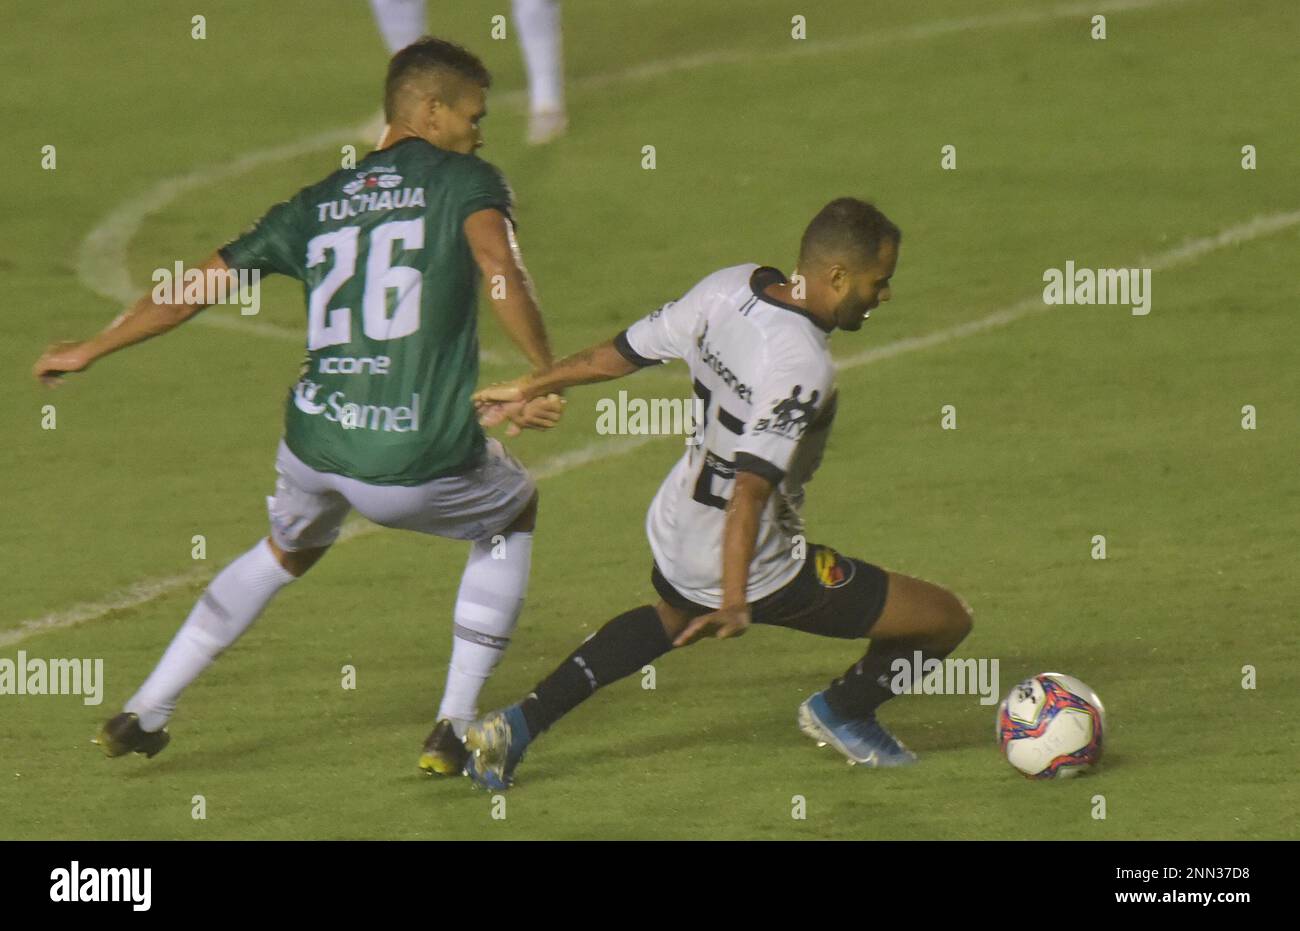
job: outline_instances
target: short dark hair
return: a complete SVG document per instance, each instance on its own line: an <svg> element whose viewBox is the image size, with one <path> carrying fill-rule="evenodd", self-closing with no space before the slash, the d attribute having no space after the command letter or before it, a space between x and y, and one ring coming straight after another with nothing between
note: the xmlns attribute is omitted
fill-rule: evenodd
<svg viewBox="0 0 1300 931"><path fill-rule="evenodd" d="M901 230L872 203L849 197L842 197L831 201L810 222L802 237L800 247L800 265L809 260L832 261L836 259L846 260L860 267L868 264L878 258L883 241L890 240L897 246L901 241Z"/></svg>
<svg viewBox="0 0 1300 931"><path fill-rule="evenodd" d="M388 66L384 96L385 118L391 122L396 114L403 88L415 80L426 80L429 84L429 92L449 105L455 104L466 80L487 89L491 84L490 72L479 58L458 44L426 35L395 53Z"/></svg>

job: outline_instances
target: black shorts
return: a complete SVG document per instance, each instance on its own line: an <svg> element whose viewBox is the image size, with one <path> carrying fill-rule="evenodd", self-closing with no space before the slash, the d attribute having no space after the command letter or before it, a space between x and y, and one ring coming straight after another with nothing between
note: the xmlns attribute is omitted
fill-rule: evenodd
<svg viewBox="0 0 1300 931"><path fill-rule="evenodd" d="M782 588L750 605L751 619L755 623L779 626L824 636L851 639L866 637L883 610L888 590L888 573L878 566L839 554L829 547L811 544L799 574ZM655 565L651 576L652 584L665 602L692 617L717 610L689 600L672 586Z"/></svg>

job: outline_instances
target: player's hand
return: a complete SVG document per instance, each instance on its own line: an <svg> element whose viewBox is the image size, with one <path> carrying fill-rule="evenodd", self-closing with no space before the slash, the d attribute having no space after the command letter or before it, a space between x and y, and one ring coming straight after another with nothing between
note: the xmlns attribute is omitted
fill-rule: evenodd
<svg viewBox="0 0 1300 931"><path fill-rule="evenodd" d="M512 380L493 384L479 390L473 396L473 400L477 408L498 404L525 401L529 400L534 396L528 390L528 377L524 376Z"/></svg>
<svg viewBox="0 0 1300 931"><path fill-rule="evenodd" d="M33 367L33 376L49 387L57 387L63 374L83 371L90 366L93 359L87 350L85 342L62 342L49 346Z"/></svg>
<svg viewBox="0 0 1300 931"><path fill-rule="evenodd" d="M518 436L524 429L549 429L558 424L562 416L566 401L556 393L526 401L476 403L480 424L489 428L510 420L506 433L508 437Z"/></svg>
<svg viewBox="0 0 1300 931"><path fill-rule="evenodd" d="M516 436L524 429L533 429L542 430L549 429L558 424L562 416L566 402L560 395L552 393L548 395L534 398L522 403L520 411L510 416L511 423L506 432L506 436Z"/></svg>
<svg viewBox="0 0 1300 931"><path fill-rule="evenodd" d="M688 625L674 640L673 647L681 647L693 643L697 640L710 635L722 639L743 635L751 624L749 605L741 605L736 607L724 607L712 613L699 616Z"/></svg>

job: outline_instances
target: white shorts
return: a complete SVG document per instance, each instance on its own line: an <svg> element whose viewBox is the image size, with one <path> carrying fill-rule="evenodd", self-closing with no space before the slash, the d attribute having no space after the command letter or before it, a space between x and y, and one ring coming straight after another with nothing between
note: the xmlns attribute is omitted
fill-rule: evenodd
<svg viewBox="0 0 1300 931"><path fill-rule="evenodd" d="M372 484L337 474L317 471L301 461L281 439L276 458L277 481L274 496L267 498L272 539L279 548L289 552L328 546L336 541L345 517L352 508L379 525L475 542L505 530L525 508L535 492L535 483L524 467L495 438L488 438L484 458L477 467L458 475L439 478L414 486Z"/></svg>

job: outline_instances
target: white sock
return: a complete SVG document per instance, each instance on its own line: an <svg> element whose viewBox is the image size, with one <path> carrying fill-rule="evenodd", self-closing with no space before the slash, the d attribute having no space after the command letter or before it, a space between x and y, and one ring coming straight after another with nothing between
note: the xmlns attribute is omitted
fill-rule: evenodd
<svg viewBox="0 0 1300 931"><path fill-rule="evenodd" d="M516 532L506 534L500 546L494 546L490 539L473 543L455 605L453 648L443 697L437 717L451 719L458 735L478 716L477 700L483 685L503 654L520 614L529 579L533 533ZM494 551L499 552L504 558L493 558Z"/></svg>
<svg viewBox="0 0 1300 931"><path fill-rule="evenodd" d="M554 0L513 0L513 15L528 75L531 112L564 110L562 39L559 4Z"/></svg>
<svg viewBox="0 0 1300 931"><path fill-rule="evenodd" d="M411 44L427 33L427 24L425 0L370 0L376 21L390 55Z"/></svg>
<svg viewBox="0 0 1300 931"><path fill-rule="evenodd" d="M296 578L280 565L265 539L224 568L213 580L198 601L150 676L125 706L124 710L139 715L141 728L148 732L158 731L167 723L183 690L249 627L279 590Z"/></svg>

